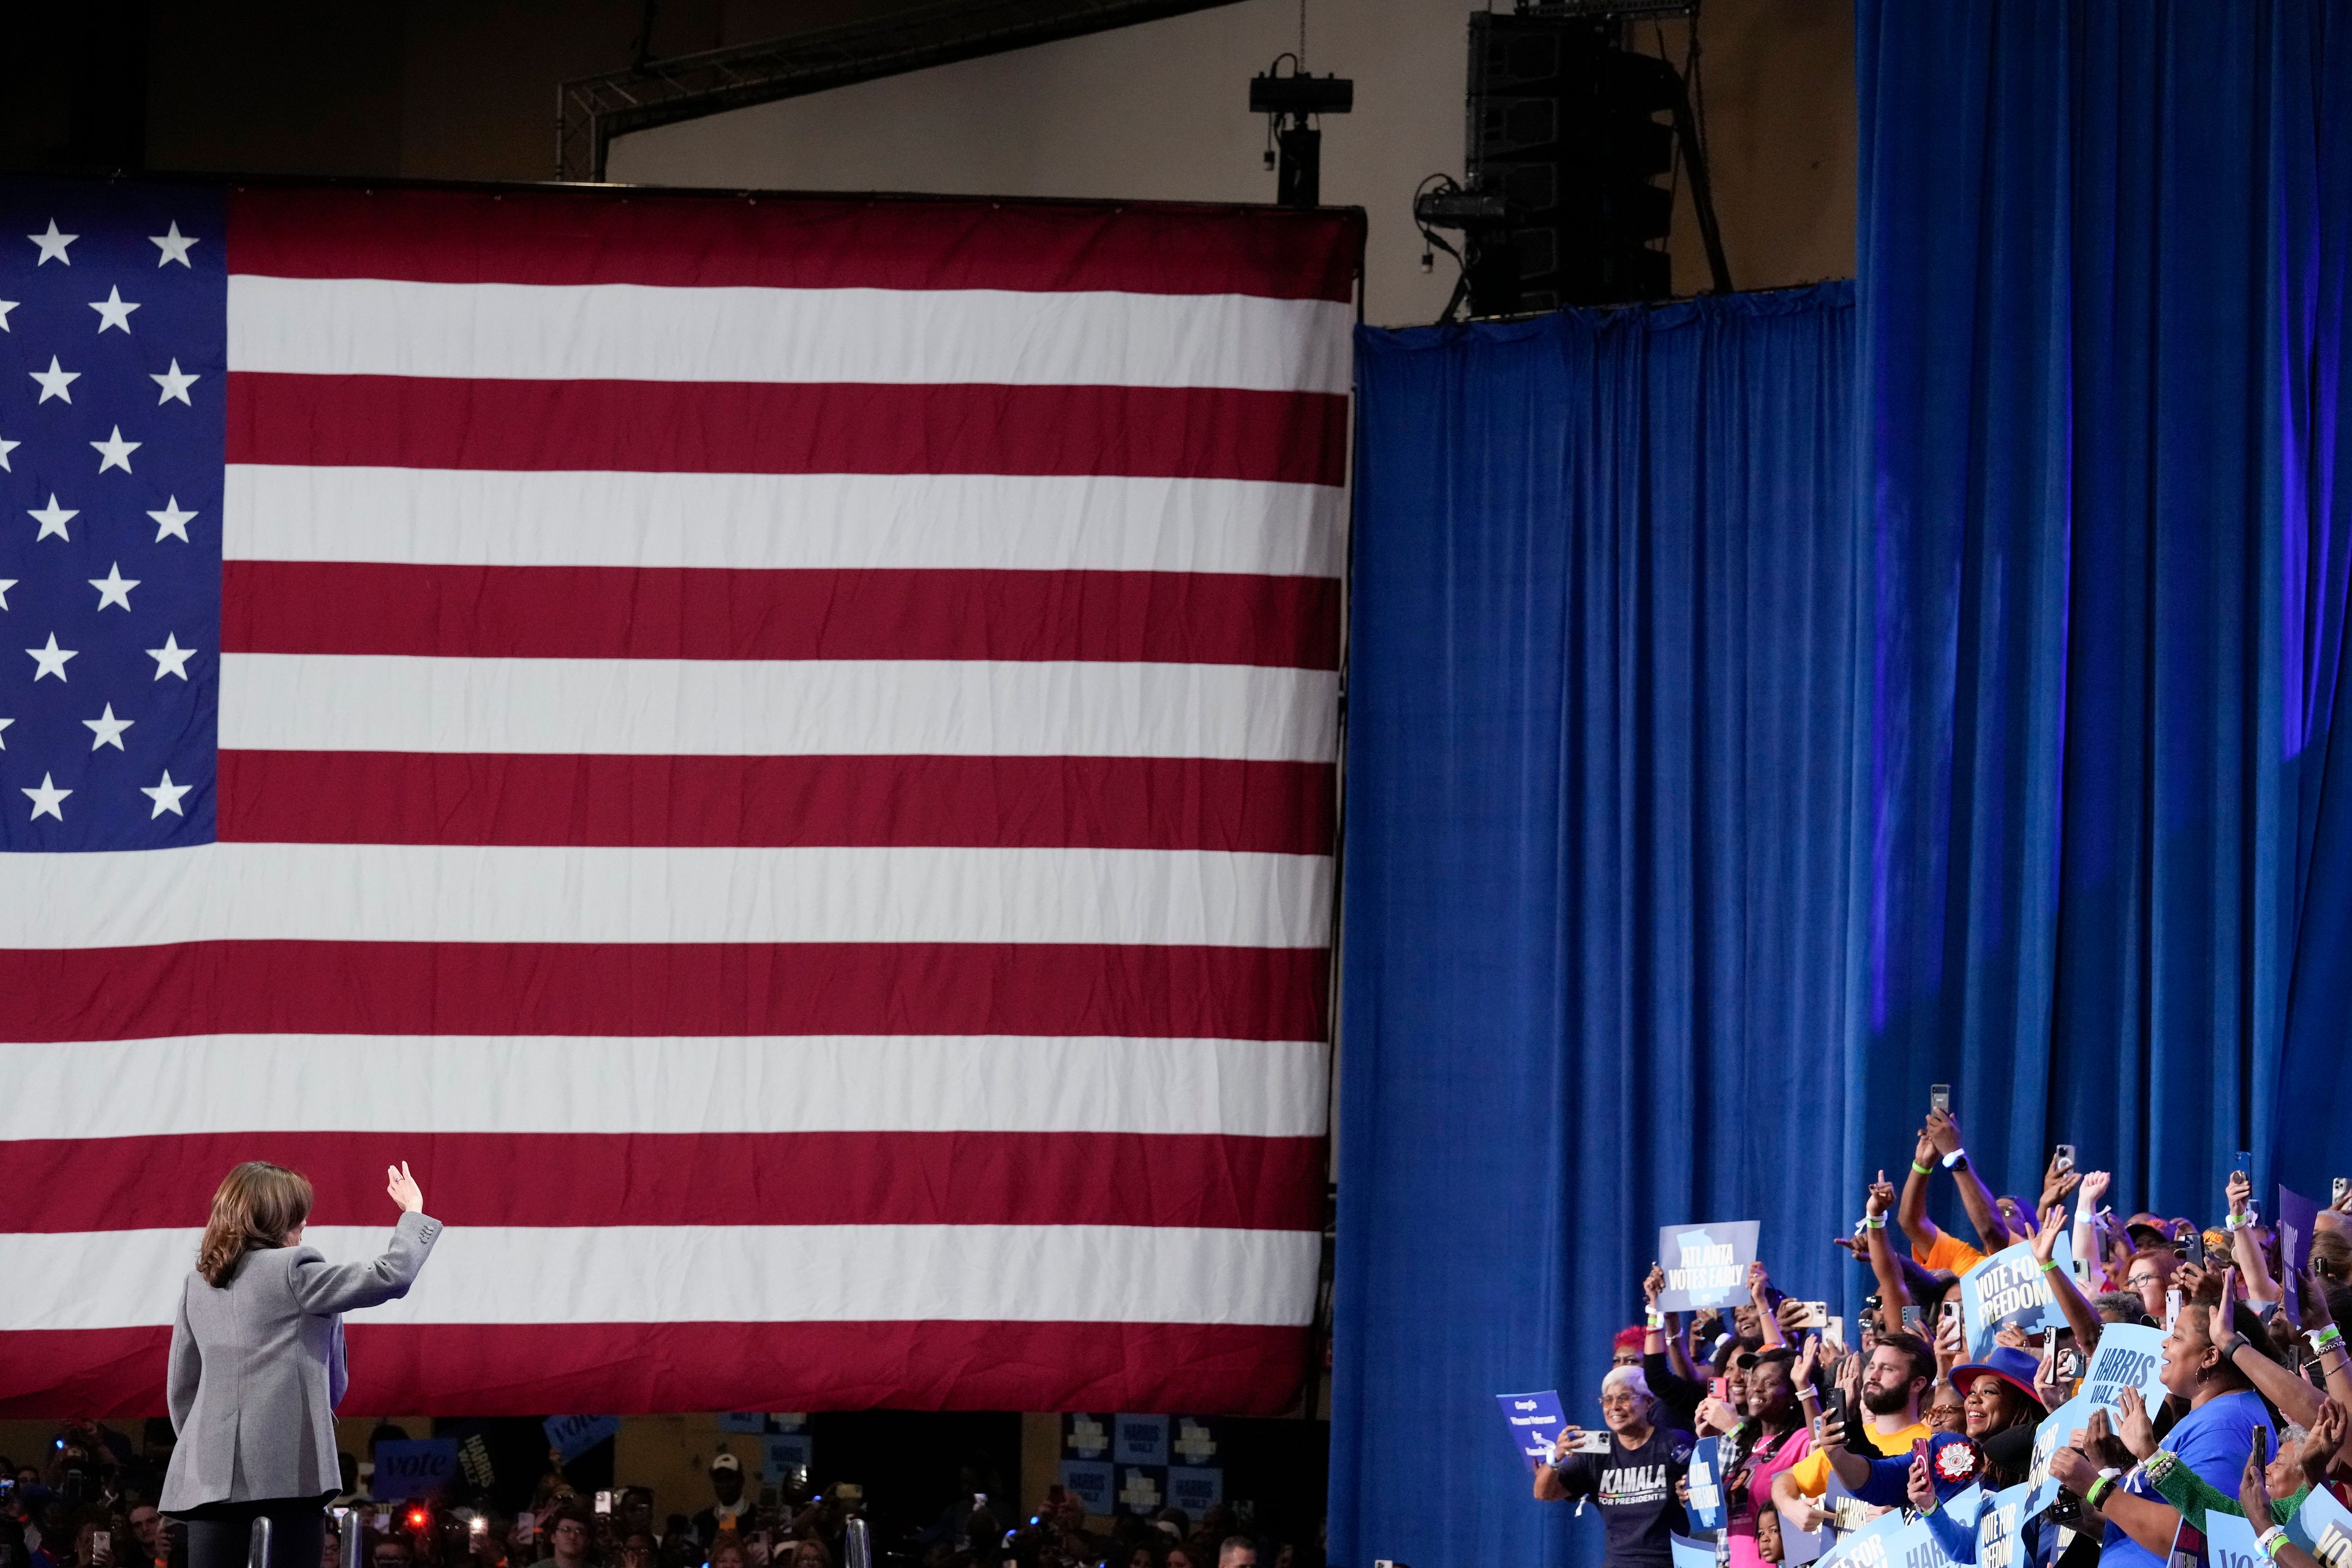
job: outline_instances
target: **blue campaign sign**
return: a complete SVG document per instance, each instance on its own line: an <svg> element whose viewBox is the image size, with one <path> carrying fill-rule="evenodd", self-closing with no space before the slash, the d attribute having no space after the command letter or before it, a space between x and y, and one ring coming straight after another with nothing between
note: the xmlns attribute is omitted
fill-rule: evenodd
<svg viewBox="0 0 2352 1568"><path fill-rule="evenodd" d="M1112 1458L1120 1465L1164 1466L1168 1461L1169 1419L1164 1415L1120 1413L1115 1418Z"/></svg>
<svg viewBox="0 0 2352 1568"><path fill-rule="evenodd" d="M1723 1492L1719 1438L1711 1436L1696 1442L1689 1459L1687 1480L1689 1497L1688 1512L1691 1529L1713 1533L1725 1528L1727 1518Z"/></svg>
<svg viewBox="0 0 2352 1568"><path fill-rule="evenodd" d="M1994 1336L2002 1326L2014 1324L2030 1333L2049 1325L2063 1324L2063 1317L2053 1298L2031 1244L2021 1243L1990 1256L1961 1275L1959 1281L1964 1329L1970 1357L1981 1360L1994 1346ZM2068 1241L2062 1236L2053 1259L2061 1269L2072 1267Z"/></svg>
<svg viewBox="0 0 2352 1568"><path fill-rule="evenodd" d="M1171 1464L1197 1468L1221 1464L1220 1425L1213 1419L1179 1415L1172 1419L1170 1444Z"/></svg>
<svg viewBox="0 0 2352 1568"><path fill-rule="evenodd" d="M1223 1468L1216 1467L1171 1466L1167 1471L1167 1489L1169 1503L1197 1521L1208 1509L1217 1506L1223 1500Z"/></svg>
<svg viewBox="0 0 2352 1568"><path fill-rule="evenodd" d="M730 1412L719 1414L718 1423L719 1431L733 1434L757 1434L766 1431L767 1415L762 1412Z"/></svg>
<svg viewBox="0 0 2352 1568"><path fill-rule="evenodd" d="M1556 1390L1496 1396L1515 1448L1522 1454L1531 1474L1549 1459L1552 1444L1565 1426L1564 1412Z"/></svg>
<svg viewBox="0 0 2352 1568"><path fill-rule="evenodd" d="M2290 1539L2330 1568L2344 1568L2352 1563L2352 1513L2322 1489L2309 1492L2294 1515L2284 1521Z"/></svg>
<svg viewBox="0 0 2352 1568"><path fill-rule="evenodd" d="M1835 1544L1836 1535L1833 1526L1825 1523L1821 1529L1810 1531L1801 1529L1784 1510L1780 1514L1783 1554L1780 1568L1804 1568L1820 1558Z"/></svg>
<svg viewBox="0 0 2352 1568"><path fill-rule="evenodd" d="M773 1485L804 1480L813 1463L813 1437L808 1432L766 1435L762 1440L761 1480Z"/></svg>
<svg viewBox="0 0 2352 1568"><path fill-rule="evenodd" d="M2167 1394L2161 1381L2161 1348L2165 1336L2161 1330L2135 1324L2111 1324L2105 1327L2082 1384L2081 1394L2119 1414L2121 1390L2127 1386L2137 1388L2153 1416Z"/></svg>
<svg viewBox="0 0 2352 1568"><path fill-rule="evenodd" d="M557 1415L546 1418L542 1425L550 1446L558 1455L562 1463L568 1464L600 1443L613 1436L619 1431L621 1423L616 1415Z"/></svg>
<svg viewBox="0 0 2352 1568"><path fill-rule="evenodd" d="M1668 1226L1659 1230L1659 1261L1666 1276L1666 1288L1658 1300L1661 1311L1682 1311L1727 1306L1748 1300L1747 1273L1758 1252L1759 1221L1741 1221Z"/></svg>
<svg viewBox="0 0 2352 1568"><path fill-rule="evenodd" d="M1106 1460L1109 1458L1115 1416L1102 1414L1071 1412L1063 1414L1062 1421L1063 1454L1066 1458L1087 1460Z"/></svg>
<svg viewBox="0 0 2352 1568"><path fill-rule="evenodd" d="M1114 1499L1117 1511L1134 1514L1148 1519L1167 1506L1167 1473L1164 1466L1121 1464L1116 1468L1117 1489Z"/></svg>
<svg viewBox="0 0 2352 1568"><path fill-rule="evenodd" d="M1717 1550L1712 1543L1689 1539L1680 1535L1672 1535L1671 1540L1672 1568L1717 1568Z"/></svg>
<svg viewBox="0 0 2352 1568"><path fill-rule="evenodd" d="M2278 1190L2277 1232L2282 1261L2283 1306L2291 1325L2300 1331L2300 1296L2294 1284L2309 1267L2312 1238L2319 1205L2281 1184Z"/></svg>
<svg viewBox="0 0 2352 1568"><path fill-rule="evenodd" d="M1062 1484L1066 1491L1082 1505L1088 1515L1108 1516L1113 1512L1114 1478L1112 1466L1106 1461L1065 1459L1061 1467Z"/></svg>
<svg viewBox="0 0 2352 1568"><path fill-rule="evenodd" d="M1978 1568L2022 1568L2021 1531L2025 1518L2023 1508L2030 1488L2021 1484L1996 1493L1980 1509L1977 1517Z"/></svg>
<svg viewBox="0 0 2352 1568"><path fill-rule="evenodd" d="M1903 1514L1898 1511L1877 1516L1849 1533L1820 1559L1816 1568L1834 1568L1841 1564L1852 1564L1853 1568L1904 1568L1900 1558L1890 1563L1885 1542L1906 1528Z"/></svg>
<svg viewBox="0 0 2352 1568"><path fill-rule="evenodd" d="M459 1465L459 1442L453 1437L414 1440L384 1440L373 1446L375 1468L372 1492L379 1500L394 1501L436 1495L446 1489Z"/></svg>
<svg viewBox="0 0 2352 1568"><path fill-rule="evenodd" d="M2037 1426L2026 1486L2028 1493L2021 1518L2027 1521L2039 1516L2055 1501L2061 1488L2050 1470L2050 1461L2059 1448L2068 1446L2074 1432L2085 1427L2093 1412L2105 1407L2097 1400L2079 1394L2059 1407Z"/></svg>
<svg viewBox="0 0 2352 1568"><path fill-rule="evenodd" d="M2227 1514L2217 1509L2207 1510L2205 1534L2208 1562L2211 1568L2269 1568L2270 1560L2257 1543L2257 1536L2249 1521L2242 1515Z"/></svg>

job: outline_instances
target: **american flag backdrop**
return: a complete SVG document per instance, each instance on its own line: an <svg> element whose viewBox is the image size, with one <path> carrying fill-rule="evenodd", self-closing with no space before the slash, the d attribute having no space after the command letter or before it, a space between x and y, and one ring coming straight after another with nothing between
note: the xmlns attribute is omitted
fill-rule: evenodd
<svg viewBox="0 0 2352 1568"><path fill-rule="evenodd" d="M389 1231L383 1166L406 1157L447 1231L412 1296L352 1321L351 1410L513 1413L888 1405L1269 1412L1296 1394L1315 1300L1322 1202L1343 496L1357 220L1260 209L525 192L93 185L0 185L0 1415L159 1411L172 1309L219 1176L247 1157L295 1165L318 1186L309 1240L336 1259L372 1256Z"/></svg>

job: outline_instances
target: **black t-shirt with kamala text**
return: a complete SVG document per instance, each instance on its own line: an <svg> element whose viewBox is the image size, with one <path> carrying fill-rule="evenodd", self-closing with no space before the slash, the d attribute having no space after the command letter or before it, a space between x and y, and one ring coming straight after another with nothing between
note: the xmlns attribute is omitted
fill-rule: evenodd
<svg viewBox="0 0 2352 1568"><path fill-rule="evenodd" d="M1686 1474L1694 1440L1689 1434L1659 1426L1641 1447L1629 1447L1612 1434L1609 1454L1570 1454L1556 1468L1569 1500L1590 1499L1600 1507L1605 1531L1605 1561L1613 1568L1671 1568L1671 1536L1688 1528L1676 1489Z"/></svg>

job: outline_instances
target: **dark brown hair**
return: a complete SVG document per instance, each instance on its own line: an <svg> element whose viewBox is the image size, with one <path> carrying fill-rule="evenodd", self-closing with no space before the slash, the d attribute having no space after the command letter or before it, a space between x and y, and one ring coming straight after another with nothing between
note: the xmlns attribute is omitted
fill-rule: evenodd
<svg viewBox="0 0 2352 1568"><path fill-rule="evenodd" d="M288 1234L306 1221L313 1203L313 1189L305 1176L268 1162L251 1161L236 1165L225 1177L213 1200L210 1217L201 1243L197 1269L215 1289L227 1286L248 1249L284 1247Z"/></svg>

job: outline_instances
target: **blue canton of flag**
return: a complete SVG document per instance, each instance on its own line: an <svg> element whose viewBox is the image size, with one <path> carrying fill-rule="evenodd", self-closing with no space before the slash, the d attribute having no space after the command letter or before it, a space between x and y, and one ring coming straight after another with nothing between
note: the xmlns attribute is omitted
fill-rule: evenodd
<svg viewBox="0 0 2352 1568"><path fill-rule="evenodd" d="M98 851L200 844L215 839L226 375L226 280L219 195L205 190L14 183L0 186L0 851Z"/></svg>

